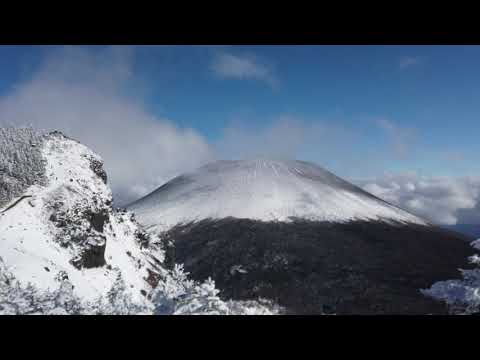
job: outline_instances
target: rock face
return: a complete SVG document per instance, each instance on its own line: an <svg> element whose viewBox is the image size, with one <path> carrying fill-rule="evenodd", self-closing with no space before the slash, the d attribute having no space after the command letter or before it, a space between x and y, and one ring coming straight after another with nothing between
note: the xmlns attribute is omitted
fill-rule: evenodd
<svg viewBox="0 0 480 360"><path fill-rule="evenodd" d="M101 158L85 146L59 132L39 134L32 130L0 129L0 143L7 144L1 151L10 158L0 161L8 165L8 176L17 179L15 183L2 181L4 203L0 203L0 254L4 263L21 284L30 283L41 291L58 288L60 278L67 278L72 285L76 296L88 301L107 295L112 288L118 285L118 279L125 283L126 292L136 304L146 304L142 292L149 292L153 289L147 279L161 270L162 252L138 226L131 213L115 211L112 207L112 194L106 183L106 176ZM159 258L158 265L151 258ZM35 146L30 145L35 139Z"/></svg>
<svg viewBox="0 0 480 360"><path fill-rule="evenodd" d="M201 280L211 276L225 297L241 300L264 298L272 300L293 314L440 314L448 312L445 305L424 295L421 291L439 280L461 278L458 268L469 269L468 257L474 253L465 236L432 226L425 221L370 194L313 164L297 161L282 161L262 159L239 161L220 161L201 167L197 171L177 177L129 207L152 234L162 239L168 264L182 263L194 279Z"/></svg>
<svg viewBox="0 0 480 360"><path fill-rule="evenodd" d="M106 240L104 238L100 240L102 241L88 239L84 246L82 250L77 257L71 260L71 262L77 269L88 268L102 267L106 264L105 257Z"/></svg>

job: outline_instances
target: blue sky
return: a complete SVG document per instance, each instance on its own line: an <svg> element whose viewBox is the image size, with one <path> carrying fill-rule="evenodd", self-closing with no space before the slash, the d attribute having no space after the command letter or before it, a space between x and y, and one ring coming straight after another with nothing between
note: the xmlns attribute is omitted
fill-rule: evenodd
<svg viewBox="0 0 480 360"><path fill-rule="evenodd" d="M372 125L374 118L385 118L402 128L410 128L415 134L419 146L417 158L399 167L392 165L391 170L420 170L433 175L471 174L479 174L474 162L479 149L478 138L480 127L478 116L480 112L479 91L480 73L478 66L480 55L480 47L370 46L272 46L235 47L225 48L230 53L238 55L253 54L272 67L279 84L275 90L264 81L219 79L212 76L208 68L212 51L182 49L171 51L170 61L179 61L180 69L164 76L170 80L166 84L160 80L153 88L151 102L154 109L180 121L184 125L194 127L210 138L219 137L225 124L236 119L243 123L268 124L284 113L311 122L322 120L348 127L359 134L362 146L373 151L378 144L386 140L382 130ZM471 165L445 164L442 154L448 159L449 152ZM145 49L143 61L150 63L155 61ZM162 100L156 104L156 96Z"/></svg>
<svg viewBox="0 0 480 360"><path fill-rule="evenodd" d="M268 121L280 114L288 113L314 121L318 118L327 118L362 130L368 127L367 118L386 117L403 126L410 126L431 135L427 144L434 146L459 145L453 135L460 135L468 144L475 140L475 130L479 130L477 121L480 72L477 67L480 56L480 47L444 46L233 46L202 48L177 47L166 49L143 48L139 50L139 57L136 69L151 81L150 104L155 111L166 114L212 137L218 136L228 120L245 113L245 121ZM240 56L252 55L272 67L279 84L274 90L263 81L247 80L227 81L213 77L209 67L216 49ZM412 59L409 64L402 66L406 59ZM471 129L467 135L465 128Z"/></svg>
<svg viewBox="0 0 480 360"><path fill-rule="evenodd" d="M146 46L134 48L132 71L135 75L129 90L142 101L150 112L158 116L173 119L178 126L193 128L210 141L221 139L224 128L235 122L251 128L267 127L283 116L289 116L307 123L326 122L347 128L355 134L363 153L375 152L379 145L391 140L382 128L375 125L376 119L386 119L400 129L409 129L414 139L416 156L404 161L400 158L389 165L387 160L381 162L387 171L414 170L433 175L478 175L479 171L474 161L479 150L477 137L480 132L479 112L480 47L475 46L200 46ZM0 50L0 95L8 93L18 82L28 78L52 47L2 46ZM276 84L271 84L266 76L216 76L211 65L220 53L251 60L255 65L266 68ZM315 158L313 147L298 154L308 158ZM103 47L91 47L92 51L101 53ZM455 163L448 164L448 159L456 159ZM352 176L362 176L355 172Z"/></svg>
<svg viewBox="0 0 480 360"><path fill-rule="evenodd" d="M480 176L478 163L480 124L478 117L480 113L480 46L160 46L112 47L0 46L0 123L20 125L30 121L38 127L57 127L93 147L110 163L118 163L119 170L112 164L113 179L125 176L126 143L130 141L128 150L132 155L131 166L145 158L148 165L136 168L135 174L149 173L142 183L133 186L136 196L154 188L173 176L214 158L238 158L261 154L313 161L350 180L368 179L390 173L410 173L430 177L453 177ZM153 159L159 159L156 172L150 169ZM121 138L121 132L128 133L129 137Z"/></svg>

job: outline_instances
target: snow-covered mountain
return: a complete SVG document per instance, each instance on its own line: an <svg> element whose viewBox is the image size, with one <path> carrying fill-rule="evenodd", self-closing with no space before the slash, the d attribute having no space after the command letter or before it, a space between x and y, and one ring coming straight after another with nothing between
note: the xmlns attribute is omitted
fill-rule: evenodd
<svg viewBox="0 0 480 360"><path fill-rule="evenodd" d="M161 240L166 249L166 263L182 262L195 280L201 281L211 275L224 296L238 300L266 298L284 307L288 313L303 314L338 313L343 314L441 314L449 311L443 302L434 300L428 291L421 292L444 279L459 279L463 275L458 269L470 269L468 258L475 254L466 237L434 226L421 219L370 194L311 163L260 158L240 161L219 161L204 166L193 172L177 177L128 207L152 236Z"/></svg>
<svg viewBox="0 0 480 360"><path fill-rule="evenodd" d="M88 148L58 132L40 134L30 129L0 129L0 314L141 313L145 314L234 313L273 313L274 305L254 302L224 302L217 297L218 291L211 280L199 284L190 280L178 264L168 270L163 267L164 253L160 243L141 230L131 212L113 210L111 192L107 184L107 176L103 169L102 159Z"/></svg>
<svg viewBox="0 0 480 360"><path fill-rule="evenodd" d="M317 221L344 222L355 220L376 220L406 223L427 224L423 220L384 201L345 181L324 169L311 163L299 161L259 159L232 161L219 161L203 166L194 172L177 177L128 207L132 211L136 213L144 225L160 231L165 230L176 224L210 218L215 219L230 217L269 221L290 221L293 217Z"/></svg>
<svg viewBox="0 0 480 360"><path fill-rule="evenodd" d="M439 299L456 306L467 303L468 312L474 312L480 305L478 293L478 269L469 270L480 258L462 235L438 228L363 191L315 165L296 161L276 161L264 159L217 162L175 179L125 210L115 209L101 158L85 146L57 132L39 133L30 129L0 129L0 314L267 314L284 313L307 314L327 313L406 314L446 313L448 308Z"/></svg>

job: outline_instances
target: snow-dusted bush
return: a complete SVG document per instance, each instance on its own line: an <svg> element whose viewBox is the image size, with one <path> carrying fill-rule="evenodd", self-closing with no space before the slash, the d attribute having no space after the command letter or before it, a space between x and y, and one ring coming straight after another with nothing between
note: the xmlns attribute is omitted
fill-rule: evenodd
<svg viewBox="0 0 480 360"><path fill-rule="evenodd" d="M174 268L162 282L160 282L153 295L153 301L155 305L155 314L194 315L259 315L276 314L280 312L280 308L265 300L253 301L222 301L218 295L221 291L216 288L213 279L208 279L202 283L198 283L188 279L188 274L183 271L183 265L175 264Z"/></svg>
<svg viewBox="0 0 480 360"><path fill-rule="evenodd" d="M30 128L15 129L13 128L0 128L0 207L15 197L21 195L28 186L38 183L42 183L44 179L45 166L41 152L41 145L43 141L43 136L38 132Z"/></svg>
<svg viewBox="0 0 480 360"><path fill-rule="evenodd" d="M128 315L151 314L153 310L153 306L148 306L148 303L137 303L132 300L131 294L127 291L125 283L120 274L119 274L114 284L108 293L106 297L100 297L95 302L88 304L86 314L96 314L100 315L104 314L111 315Z"/></svg>
<svg viewBox="0 0 480 360"><path fill-rule="evenodd" d="M461 270L463 278L459 280L450 280L437 282L428 289L421 290L425 295L430 296L436 299L444 301L448 304L451 313L456 314L470 314L480 312L480 258L477 253L469 258L470 262L479 266L479 267L471 270ZM473 247L480 250L480 239L479 239L471 243Z"/></svg>
<svg viewBox="0 0 480 360"><path fill-rule="evenodd" d="M41 291L30 284L24 286L20 284L4 265L0 258L0 315L36 315L34 314L55 315L80 314L85 312L85 306L82 304L81 299L74 295L72 285L66 280L60 281L59 288L54 291Z"/></svg>
<svg viewBox="0 0 480 360"><path fill-rule="evenodd" d="M120 275L105 297L99 297L95 301L87 302L74 295L72 286L68 280L61 280L58 288L52 291L42 291L29 284L25 286L21 285L2 263L0 258L0 315L32 315L36 314L53 315L129 315L133 314L180 315L265 315L278 313L281 309L266 301L222 301L218 296L219 291L211 279L199 284L188 279L188 274L183 271L183 266L177 264L172 272L167 273L165 278L153 292L152 301L146 301L142 303L134 302L126 288L124 281Z"/></svg>
<svg viewBox="0 0 480 360"><path fill-rule="evenodd" d="M0 263L0 315L98 315L109 315L152 314L152 307L146 305L133 302L130 295L126 290L123 279L119 277L112 288L108 293L106 297L100 297L94 301L90 302L85 301L74 295L71 283L67 280L63 280L59 283L59 287L52 291L40 290L30 284L23 286Z"/></svg>

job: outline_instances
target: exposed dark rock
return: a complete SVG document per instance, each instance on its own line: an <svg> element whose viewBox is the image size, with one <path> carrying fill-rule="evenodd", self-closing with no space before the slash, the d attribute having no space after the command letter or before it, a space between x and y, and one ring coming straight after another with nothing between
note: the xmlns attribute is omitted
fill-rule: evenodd
<svg viewBox="0 0 480 360"><path fill-rule="evenodd" d="M142 248L148 248L150 243L150 236L145 232L140 230L136 230L135 232L135 236L141 247Z"/></svg>
<svg viewBox="0 0 480 360"><path fill-rule="evenodd" d="M88 213L90 223L94 229L95 230L99 232L103 232L105 223L109 220L109 215L108 210L104 209L99 212L95 213L89 212L91 213Z"/></svg>
<svg viewBox="0 0 480 360"><path fill-rule="evenodd" d="M49 135L58 137L63 138L67 138L62 132L57 130L52 130L54 131L49 132Z"/></svg>
<svg viewBox="0 0 480 360"><path fill-rule="evenodd" d="M64 271L62 270L58 272L55 278L56 278L56 280L60 282L64 281L69 280L68 274Z"/></svg>
<svg viewBox="0 0 480 360"><path fill-rule="evenodd" d="M62 211L62 202L57 202L51 205L52 213L49 218L55 225L60 230L56 237L62 247L69 247L73 249L75 254L80 254L70 261L76 268L84 268L99 267L105 265L104 255L106 238L103 234L105 225L109 222L110 209L106 208L94 210L88 208L84 208L80 205ZM89 227L84 227L85 220L88 220Z"/></svg>
<svg viewBox="0 0 480 360"><path fill-rule="evenodd" d="M196 223L178 226L161 236L164 242L174 241L174 248L167 250L168 263L184 263L185 269L196 281L212 277L221 291L220 295L226 299L253 300L259 297L273 300L286 308L288 313L303 314L447 314L446 305L423 295L419 290L430 287L435 281L460 278L459 268L471 268L466 259L474 253L464 236L438 228L418 225L402 225L394 226L379 222L351 222L346 224L303 221L288 223L226 218L218 221L206 220ZM232 267L244 272L231 272Z"/></svg>
<svg viewBox="0 0 480 360"><path fill-rule="evenodd" d="M160 279L160 275L157 273L147 268L148 276L145 280L152 288L155 288L157 286Z"/></svg>
<svg viewBox="0 0 480 360"><path fill-rule="evenodd" d="M90 167L95 174L100 177L105 184L107 183L107 175L103 167L103 162L98 160L94 158L89 158L90 163Z"/></svg>
<svg viewBox="0 0 480 360"><path fill-rule="evenodd" d="M80 255L75 258L71 260L72 265L79 269L84 268L90 268L101 267L105 265L106 263L104 255L105 254L106 242L104 237L99 239L93 239L89 238L87 243L83 245Z"/></svg>

